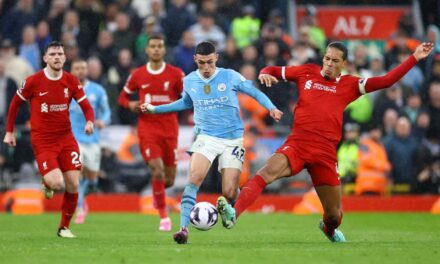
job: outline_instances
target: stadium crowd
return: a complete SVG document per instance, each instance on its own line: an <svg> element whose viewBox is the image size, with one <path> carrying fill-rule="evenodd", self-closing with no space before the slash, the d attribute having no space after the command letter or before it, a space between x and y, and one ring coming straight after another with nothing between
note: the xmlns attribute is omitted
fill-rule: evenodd
<svg viewBox="0 0 440 264"><path fill-rule="evenodd" d="M240 101L247 131L247 153L244 174L251 175L253 159L257 152L253 147L254 137L269 137L284 136L290 131L296 100L295 84L283 82L272 88L262 87L257 81L259 71L265 66L278 65L298 65L306 63L319 63L329 40L320 26L313 5L306 9L306 15L298 24L296 38L289 34L287 1L264 1L264 6L258 1L227 0L223 1L209 0L192 1L182 0L56 0L49 1L29 0L7 1L0 1L0 127L5 125L10 100L25 78L43 67L42 58L43 48L54 39L64 42L67 60L64 69L70 71L71 62L80 57L88 59L89 79L105 86L112 112L111 124L135 126L136 115L118 105L117 98L132 70L146 62L144 49L151 34L164 34L167 45L167 62L180 68L187 74L196 69L193 57L196 44L207 40L213 42L220 53L219 67L234 69L256 84L285 115L280 123L274 123L266 110L247 97L240 95ZM367 77L380 76L406 59L420 42L429 41L435 43L435 50L429 58L416 66L396 85L383 91L365 95L349 106L344 115L344 136L338 150L339 171L347 193L440 193L440 33L438 24L426 25L425 35L417 35L412 14L405 14L400 20L399 29L385 41L385 52L372 52L361 42L356 42L350 51L346 73ZM23 107L16 122L20 126L17 149L13 150L2 144L0 148L0 189L11 188L13 182L36 172L29 142L29 113ZM100 184L101 191L140 191L147 182L141 179L146 173L141 158L128 169L121 160L128 157L131 146L128 142L118 154L104 147ZM125 188L116 188L114 182L122 170L136 171L139 177L125 182ZM180 125L192 125L192 112L184 112L179 115ZM133 131L128 137L137 138ZM132 170L137 165L140 170ZM7 175L17 175L14 179Z"/></svg>

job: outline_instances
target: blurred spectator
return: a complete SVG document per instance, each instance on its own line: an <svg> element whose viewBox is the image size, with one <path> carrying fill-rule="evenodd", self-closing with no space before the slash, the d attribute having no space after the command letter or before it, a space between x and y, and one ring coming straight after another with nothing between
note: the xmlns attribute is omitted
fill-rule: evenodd
<svg viewBox="0 0 440 264"><path fill-rule="evenodd" d="M77 42L74 40L72 40L65 43L64 42L65 48L65 53L66 61L64 64L64 68L66 71L70 71L72 62L75 60L80 58L80 51Z"/></svg>
<svg viewBox="0 0 440 264"><path fill-rule="evenodd" d="M26 25L36 25L40 18L41 14L40 6L36 4L34 5L34 0L18 0L16 6L8 11L4 16L2 20L1 27L1 34L3 38L11 40L15 46L19 45L21 41L21 36L23 29Z"/></svg>
<svg viewBox="0 0 440 264"><path fill-rule="evenodd" d="M318 61L318 57L314 49L311 48L307 43L303 42L297 42L293 47L291 51L291 60L289 61L289 65L295 66L310 63L321 63Z"/></svg>
<svg viewBox="0 0 440 264"><path fill-rule="evenodd" d="M359 157L358 153L359 149L359 145L360 127L355 123L346 123L344 126L344 137L338 149L337 154L337 158L339 174L342 182L345 183L353 183L355 180L359 162Z"/></svg>
<svg viewBox="0 0 440 264"><path fill-rule="evenodd" d="M226 42L226 46L224 51L220 53L218 64L219 67L234 69L234 70L238 71L241 65L242 65L242 61L240 52L236 47L234 39L231 37L229 37Z"/></svg>
<svg viewBox="0 0 440 264"><path fill-rule="evenodd" d="M386 53L385 54L385 65L387 69L389 69L391 65L395 64L399 62L398 58L398 54L402 51L410 50L412 53L415 49L420 43L418 40L409 38L408 34L404 31L405 30L399 29L396 34L387 44L385 48Z"/></svg>
<svg viewBox="0 0 440 264"><path fill-rule="evenodd" d="M116 18L119 11L119 4L115 2L113 2L106 6L105 12L104 19L102 22L102 25L100 26L101 30L103 29L108 31L112 33L116 31L117 29L117 25Z"/></svg>
<svg viewBox="0 0 440 264"><path fill-rule="evenodd" d="M428 134L429 133L436 136L438 141L439 139L440 141L440 81L435 81L430 84L429 89L429 102L428 109L430 116L431 120Z"/></svg>
<svg viewBox="0 0 440 264"><path fill-rule="evenodd" d="M123 88L130 74L131 70L133 66L133 60L131 51L127 49L121 49L118 54L118 59L117 64L109 68L108 74L109 88L111 91L108 93L110 105L118 106L117 102L117 98L120 92ZM137 120L137 114L125 108L119 106L118 110L119 122L125 125L134 125Z"/></svg>
<svg viewBox="0 0 440 264"><path fill-rule="evenodd" d="M425 76L429 81L430 77L431 79L433 62L435 57L440 57L440 30L438 26L436 25L429 25L427 29L426 37L426 41L434 43L434 49L428 57L425 62Z"/></svg>
<svg viewBox="0 0 440 264"><path fill-rule="evenodd" d="M50 8L48 12L47 18L49 24L50 32L54 39L59 40L61 37L61 26L63 23L66 10L68 3L67 1L63 0L53 0L51 3Z"/></svg>
<svg viewBox="0 0 440 264"><path fill-rule="evenodd" d="M38 23L36 31L36 41L38 45L40 52L40 54L43 54L45 48L49 43L53 41L52 35L50 33L49 29L49 25L47 21L46 20L42 20Z"/></svg>
<svg viewBox="0 0 440 264"><path fill-rule="evenodd" d="M241 13L241 1L239 0L223 0L222 2L221 0L217 11L218 19L218 24L227 35L229 35L231 28L231 24L234 18L239 17Z"/></svg>
<svg viewBox="0 0 440 264"><path fill-rule="evenodd" d="M274 41L269 41L264 44L263 51L263 55L258 58L257 63L258 70L260 70L265 67L268 66L279 66L286 65L286 62L280 54L280 52L278 44Z"/></svg>
<svg viewBox="0 0 440 264"><path fill-rule="evenodd" d="M114 46L117 52L118 52L122 49L129 49L133 54L136 40L136 36L134 32L132 30L131 32L129 16L126 14L121 12L117 15L116 19L117 25L117 29L113 34L113 40Z"/></svg>
<svg viewBox="0 0 440 264"><path fill-rule="evenodd" d="M400 84L406 88L402 91L411 91L411 89L413 93L420 93L422 88L421 88L424 80L424 76L423 73L420 68L416 65L416 66L411 68L403 77L400 81ZM412 52L408 49L404 49L406 50L401 50L398 54L398 62L399 64L406 60L409 56L412 56ZM391 69L392 68L396 67L398 65L392 65ZM405 92L404 96L405 98L407 94Z"/></svg>
<svg viewBox="0 0 440 264"><path fill-rule="evenodd" d="M412 134L419 144L423 138L425 138L426 135L428 131L430 124L430 117L428 113L424 111L420 111L416 119L416 120L414 127L413 125Z"/></svg>
<svg viewBox="0 0 440 264"><path fill-rule="evenodd" d="M115 187L115 182L119 174L119 165L115 153L108 148L103 146L102 149L101 163L101 167L98 176L98 185L100 190L104 192L113 192L117 191Z"/></svg>
<svg viewBox="0 0 440 264"><path fill-rule="evenodd" d="M394 184L410 184L412 181L412 175L414 163L414 158L417 146L417 142L411 135L411 125L407 117L400 117L397 122L395 130L395 134L391 135L384 140L384 143L386 150L388 158L392 165L391 177Z"/></svg>
<svg viewBox="0 0 440 264"><path fill-rule="evenodd" d="M23 28L22 39L22 43L19 48L19 56L27 61L32 67L35 72L41 69L41 56L40 49L37 43L36 42L36 33L35 29L32 25L28 25Z"/></svg>
<svg viewBox="0 0 440 264"><path fill-rule="evenodd" d="M319 25L318 17L316 8L312 5L307 5L306 10L306 16L303 18L302 25L305 25L309 27L309 33L310 43L313 47L318 49L321 55L324 54L326 47L327 42L325 33L324 32Z"/></svg>
<svg viewBox="0 0 440 264"><path fill-rule="evenodd" d="M88 54L89 49L96 39L98 35L99 30L99 26L103 18L103 5L97 0L74 0L74 8L77 10L80 22L80 34L77 38L78 45L81 51L81 54Z"/></svg>
<svg viewBox="0 0 440 264"><path fill-rule="evenodd" d="M401 93L401 89L398 84L394 84L393 86L382 91L381 92L376 101L373 108L373 120L377 123L381 124L382 120L387 109L393 109L399 113L400 109L403 105L403 101Z"/></svg>
<svg viewBox="0 0 440 264"><path fill-rule="evenodd" d="M225 48L225 43L226 37L220 27L215 24L214 15L215 14L203 12L198 15L198 22L190 27L189 29L192 33L196 42L196 43L200 43L204 41L209 41L213 43L216 47L218 52L222 52Z"/></svg>
<svg viewBox="0 0 440 264"><path fill-rule="evenodd" d="M258 52L255 46L251 45L247 47L243 49L242 50L242 56L243 64L256 64L258 57Z"/></svg>
<svg viewBox="0 0 440 264"><path fill-rule="evenodd" d="M5 75L12 78L16 83L17 85L21 85L24 80L30 75L34 73L32 66L25 60L17 56L15 47L12 42L12 41L8 39L4 39L1 43L0 50L0 57L4 58L5 64Z"/></svg>
<svg viewBox="0 0 440 264"><path fill-rule="evenodd" d="M167 45L174 47L178 45L182 35L184 31L185 31L196 21L192 15L189 11L187 7L187 0L172 0L167 11L167 15L163 22L164 31L167 41Z"/></svg>
<svg viewBox="0 0 440 264"><path fill-rule="evenodd" d="M255 18L255 9L252 5L247 5L242 8L242 17L237 17L232 20L231 30L231 34L236 43L237 47L241 49L250 45L258 39L260 31L260 20L257 18Z"/></svg>
<svg viewBox="0 0 440 264"><path fill-rule="evenodd" d="M417 149L415 157L415 168L413 190L416 193L425 193L440 194L440 143L437 136L430 133L427 137L423 139Z"/></svg>
<svg viewBox="0 0 440 264"><path fill-rule="evenodd" d="M399 116L398 112L394 109L392 108L388 108L383 115L382 119L380 121L381 124L383 124L383 135L386 136L391 136L394 132L397 122Z"/></svg>
<svg viewBox="0 0 440 264"><path fill-rule="evenodd" d="M380 127L374 124L369 127L367 135L361 139L359 147L359 165L357 169L356 185L355 190L357 195L368 194L378 194L383 195L386 193L389 182L388 177L391 169L391 165L388 159L385 148L382 143L382 133Z"/></svg>
<svg viewBox="0 0 440 264"><path fill-rule="evenodd" d="M290 58L290 49L288 45L282 40L282 32L281 28L274 26L276 25L266 23L263 27L261 32L261 36L254 44L257 49L258 53L258 54L262 54L264 52L265 44L269 42L275 42L278 46L279 53L281 57L285 60Z"/></svg>
<svg viewBox="0 0 440 264"><path fill-rule="evenodd" d="M104 73L105 72L107 72L108 68L114 64L116 60L117 54L117 52L114 46L113 41L113 37L110 31L105 30L101 31L100 31L98 36L97 43L90 49L89 56L95 56L99 58L102 63Z"/></svg>
<svg viewBox="0 0 440 264"><path fill-rule="evenodd" d="M148 16L144 21L144 25L143 30L137 37L135 44L135 49L136 53L135 54L137 58L141 63L145 62L147 58L146 57L145 49L147 45L149 37L151 35L159 32L157 31L158 27L156 27L156 18L152 16Z"/></svg>
<svg viewBox="0 0 440 264"><path fill-rule="evenodd" d="M354 47L353 54L353 62L356 68L357 72L361 73L361 72L369 69L370 65L368 55L368 51L365 45L361 43L359 43Z"/></svg>
<svg viewBox="0 0 440 264"><path fill-rule="evenodd" d="M105 77L103 74L102 64L99 58L94 56L87 58L88 70L88 77L90 80L98 83L105 87L106 87L106 82Z"/></svg>
<svg viewBox="0 0 440 264"><path fill-rule="evenodd" d="M16 93L17 89L17 85L15 81L6 75L6 69L5 60L0 57L0 127L6 126L6 120L9 108L9 105L13 97ZM16 124L24 124L29 118L29 109L26 107L21 107L16 120Z"/></svg>
<svg viewBox="0 0 440 264"><path fill-rule="evenodd" d="M146 18L148 16L154 17L156 19L155 30L157 32L163 32L163 20L165 19L166 15L165 11L164 13L163 1L161 0L152 0L151 3L150 14L149 12L146 16L142 16Z"/></svg>
<svg viewBox="0 0 440 264"><path fill-rule="evenodd" d="M416 93L412 93L407 97L406 101L406 105L403 109L403 111L408 117L412 125L415 125L417 117L421 111L422 103L420 95Z"/></svg>
<svg viewBox="0 0 440 264"><path fill-rule="evenodd" d="M127 14L129 16L130 26L131 30L136 34L137 34L141 31L143 23L143 19L140 18L137 12L132 6L131 4L132 0L118 0L118 1L120 12ZM149 4L144 1L145 6Z"/></svg>
<svg viewBox="0 0 440 264"><path fill-rule="evenodd" d="M197 68L193 58L195 51L196 44L193 36L190 31L185 31L182 36L181 42L174 50L173 59L174 65L182 69L186 75L193 71Z"/></svg>

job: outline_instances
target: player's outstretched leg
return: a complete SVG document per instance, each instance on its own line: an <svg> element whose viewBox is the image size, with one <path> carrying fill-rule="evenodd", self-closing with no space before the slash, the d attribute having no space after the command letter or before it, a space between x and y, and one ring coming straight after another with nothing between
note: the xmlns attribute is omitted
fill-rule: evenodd
<svg viewBox="0 0 440 264"><path fill-rule="evenodd" d="M342 232L338 229L334 229L333 234L331 234L328 232L326 227L323 221L321 220L320 219L319 226L320 229L328 239L332 242L346 242L346 240Z"/></svg>
<svg viewBox="0 0 440 264"><path fill-rule="evenodd" d="M173 239L179 244L186 244L188 240L188 227L190 220L190 212L192 208L196 203L197 194L199 187L192 183L188 183L185 187L181 200L181 229L173 235Z"/></svg>
<svg viewBox="0 0 440 264"><path fill-rule="evenodd" d="M220 196L217 200L217 208L222 220L222 223L224 227L230 229L234 227L236 223L236 214L235 210L224 196Z"/></svg>

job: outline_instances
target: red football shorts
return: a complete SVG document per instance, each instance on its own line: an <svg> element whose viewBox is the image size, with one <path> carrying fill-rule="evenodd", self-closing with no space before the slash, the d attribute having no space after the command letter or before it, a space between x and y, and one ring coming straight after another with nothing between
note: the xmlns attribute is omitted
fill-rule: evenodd
<svg viewBox="0 0 440 264"><path fill-rule="evenodd" d="M143 157L144 161L148 163L151 159L162 158L165 166L170 167L176 167L177 161L177 147L178 142L177 137L165 137L146 135L142 135L139 139L139 145L141 153Z"/></svg>
<svg viewBox="0 0 440 264"><path fill-rule="evenodd" d="M281 147L276 150L276 153L284 154L288 159L291 169L292 175L296 175L298 173L304 168L306 168L311 176L312 180L314 186L326 185L335 186L340 185L339 173L337 167L336 149L332 146L322 144L314 142L298 141L299 140L288 139Z"/></svg>
<svg viewBox="0 0 440 264"><path fill-rule="evenodd" d="M49 139L40 139L32 138L32 145L35 156L40 174L43 176L54 169L59 168L63 172L74 170L81 170L82 165L80 161L80 153L78 145L72 133L67 133L67 134L56 137Z"/></svg>

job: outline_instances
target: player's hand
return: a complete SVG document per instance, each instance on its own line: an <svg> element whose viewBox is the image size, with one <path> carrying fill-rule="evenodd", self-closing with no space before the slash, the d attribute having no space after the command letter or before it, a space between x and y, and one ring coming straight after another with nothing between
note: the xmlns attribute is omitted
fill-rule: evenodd
<svg viewBox="0 0 440 264"><path fill-rule="evenodd" d="M417 46L417 47L413 54L417 61L419 61L426 58L431 52L433 50L434 44L430 42L425 42L421 44Z"/></svg>
<svg viewBox="0 0 440 264"><path fill-rule="evenodd" d="M87 121L86 125L85 126L85 130L84 130L87 135L89 135L93 134L94 130L94 125L92 121Z"/></svg>
<svg viewBox="0 0 440 264"><path fill-rule="evenodd" d="M278 108L273 108L270 112L270 116L277 122L279 122L282 116L283 116L283 112L277 109Z"/></svg>
<svg viewBox="0 0 440 264"><path fill-rule="evenodd" d="M16 145L16 141L15 134L12 132L6 132L3 142L9 146L11 147L15 147Z"/></svg>
<svg viewBox="0 0 440 264"><path fill-rule="evenodd" d="M258 78L260 80L261 84L266 85L264 86L271 87L272 85L273 84L277 84L279 82L278 79L271 75L267 74L260 74Z"/></svg>
<svg viewBox="0 0 440 264"><path fill-rule="evenodd" d="M101 120L95 120L95 125L97 129L103 129L105 127L105 123Z"/></svg>
<svg viewBox="0 0 440 264"><path fill-rule="evenodd" d="M138 113L140 112L140 108L139 101L130 101L128 105L129 110L133 112Z"/></svg>
<svg viewBox="0 0 440 264"><path fill-rule="evenodd" d="M154 113L154 107L155 109L154 105L147 103L145 103L141 105L140 108L142 113Z"/></svg>

